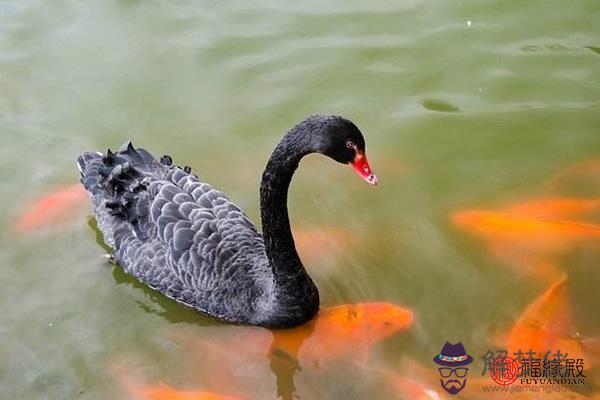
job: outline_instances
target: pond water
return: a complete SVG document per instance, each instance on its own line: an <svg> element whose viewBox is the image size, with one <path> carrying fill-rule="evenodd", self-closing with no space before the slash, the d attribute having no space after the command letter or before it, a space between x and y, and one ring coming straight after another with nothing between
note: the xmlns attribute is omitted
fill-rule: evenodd
<svg viewBox="0 0 600 400"><path fill-rule="evenodd" d="M8 0L0 3L0 225L0 399L202 399L201 391L247 399L315 399L414 398L425 387L432 399L442 395L433 358L446 342L462 342L474 359L469 376L482 379L485 352L506 347L506 337L529 304L566 276L559 301L539 314L555 322L541 345L545 351L600 336L600 265L600 209L594 201L600 196L600 3L596 1L563 2L551 0L522 3L503 1L339 1L324 3L148 1L58 2ZM347 169L317 155L305 158L293 182L288 205L301 256L320 289L323 308L383 301L413 312L412 324L382 332L397 315L353 309L359 317L376 321L357 337L345 320L307 332L285 333L220 324L185 308L148 289L103 260L104 251L86 202L73 198L54 216L51 201L43 204L47 225L17 230L18 221L37 200L78 182L74 160L81 151L115 149L128 139L158 155L167 153L230 196L258 222L258 182L271 150L287 128L312 113L336 113L352 119L365 133L370 161L381 182L374 190ZM592 352L585 352L587 383L598 381ZM472 381L461 394L467 398L488 398Z"/></svg>

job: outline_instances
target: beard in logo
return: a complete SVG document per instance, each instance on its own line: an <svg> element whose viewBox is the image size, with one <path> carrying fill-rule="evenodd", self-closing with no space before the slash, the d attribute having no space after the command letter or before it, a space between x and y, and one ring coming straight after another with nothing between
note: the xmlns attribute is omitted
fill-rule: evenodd
<svg viewBox="0 0 600 400"><path fill-rule="evenodd" d="M441 386L449 393L452 395L454 395L461 391L465 386L466 384L466 379L459 380L455 379L447 379L449 380L440 379Z"/></svg>

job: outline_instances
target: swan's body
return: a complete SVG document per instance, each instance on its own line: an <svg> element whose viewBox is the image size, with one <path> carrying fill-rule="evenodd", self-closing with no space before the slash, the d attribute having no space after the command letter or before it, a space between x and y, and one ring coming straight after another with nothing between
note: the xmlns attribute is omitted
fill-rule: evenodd
<svg viewBox="0 0 600 400"><path fill-rule="evenodd" d="M315 116L309 118L286 134L274 151L263 175L261 186L262 236L252 222L239 207L211 185L202 182L186 168L175 167L167 155L158 161L145 150L135 149L130 142L114 154L84 153L77 159L83 184L90 194L93 212L106 242L112 248L115 261L128 273L167 296L209 315L229 322L274 327L291 327L302 323L313 317L319 306L319 295L315 285L304 269L295 249L287 212L287 189L300 159L308 153L320 151L342 161L343 154L329 154L327 148L319 148L330 135L342 133L359 144L355 157L364 152L364 142L357 128L350 122L339 117ZM366 169L361 173L367 178Z"/></svg>

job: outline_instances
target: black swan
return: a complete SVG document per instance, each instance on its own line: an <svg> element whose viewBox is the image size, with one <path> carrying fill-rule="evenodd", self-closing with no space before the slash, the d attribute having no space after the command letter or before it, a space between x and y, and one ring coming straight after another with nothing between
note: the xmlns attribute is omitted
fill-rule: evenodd
<svg viewBox="0 0 600 400"><path fill-rule="evenodd" d="M175 167L170 156L164 156L158 161L144 149L135 149L130 141L117 152L98 153L85 151L77 160L83 186L89 193L94 215L106 242L113 250L112 257L125 271L150 287L177 301L208 315L228 322L275 328L294 327L312 318L319 309L319 294L317 288L305 270L295 248L288 217L287 202L288 187L302 157L311 153L321 153L341 163L348 164L364 179L371 184L377 184L377 177L372 173L365 154L365 141L359 129L350 121L339 116L315 115L306 119L292 128L275 148L264 170L260 187L260 202L263 233L259 233L252 222L238 206L209 184L201 182L187 167Z"/></svg>

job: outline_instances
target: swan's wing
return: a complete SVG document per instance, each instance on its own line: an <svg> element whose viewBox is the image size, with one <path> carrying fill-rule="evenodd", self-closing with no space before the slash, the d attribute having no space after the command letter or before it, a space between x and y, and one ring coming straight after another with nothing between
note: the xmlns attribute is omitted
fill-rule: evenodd
<svg viewBox="0 0 600 400"><path fill-rule="evenodd" d="M176 273L182 283L180 301L204 307L212 314L223 315L240 312L246 315L250 314L248 309L253 307L252 303L267 294L262 292L269 282L261 281L269 277L263 240L252 222L240 208L215 188L176 168L169 174L165 183L158 182L149 188L150 193L157 190L150 208L150 217L155 225L157 237L166 244L166 261Z"/></svg>
<svg viewBox="0 0 600 400"><path fill-rule="evenodd" d="M248 316L260 314L261 309L267 305L272 284L262 238L251 221L242 210L221 192L180 168L168 166L163 171L155 165L150 168L138 168L134 159L129 157L130 166L138 172L129 171L123 186L127 190L115 190L111 197L110 190L103 190L99 204L95 208L97 218L105 220L100 226L103 231L110 229L116 260L125 270L150 286L183 303L215 316L238 322L253 322L247 320ZM106 186L106 182L99 178L100 184ZM118 157L128 157L119 152ZM134 191L128 190L131 186L136 187Z"/></svg>

